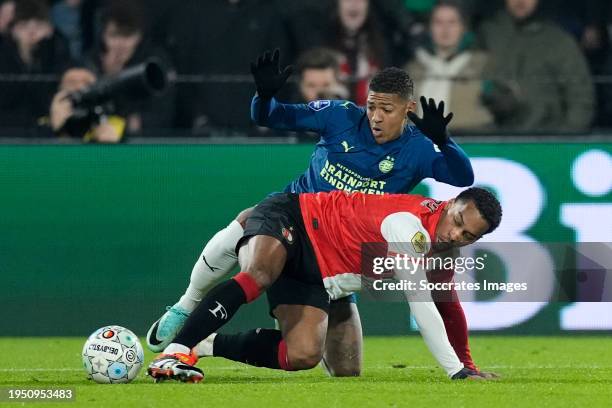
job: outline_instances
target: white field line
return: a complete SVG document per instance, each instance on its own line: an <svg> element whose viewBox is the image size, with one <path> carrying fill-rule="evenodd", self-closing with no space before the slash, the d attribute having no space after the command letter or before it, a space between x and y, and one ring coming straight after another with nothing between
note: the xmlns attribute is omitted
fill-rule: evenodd
<svg viewBox="0 0 612 408"><path fill-rule="evenodd" d="M519 366L513 365L494 365L481 367L481 368L486 371L493 369L511 369L528 370L551 369L612 369L612 365L538 365ZM0 372L76 372L83 371L83 368L22 368L0 368ZM211 371L239 371L247 369L251 367L243 366L221 366L219 367L211 367ZM415 366L407 365L397 368L406 369L438 369L438 366ZM374 366L367 366L364 371L371 369L387 369L394 368L390 365L376 365Z"/></svg>

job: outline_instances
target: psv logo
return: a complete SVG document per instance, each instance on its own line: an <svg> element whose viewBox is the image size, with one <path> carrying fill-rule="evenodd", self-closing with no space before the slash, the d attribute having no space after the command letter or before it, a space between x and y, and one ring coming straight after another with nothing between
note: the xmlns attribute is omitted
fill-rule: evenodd
<svg viewBox="0 0 612 408"><path fill-rule="evenodd" d="M379 170L383 173L388 173L393 169L395 160L394 158L390 156L386 156L386 158L379 163Z"/></svg>

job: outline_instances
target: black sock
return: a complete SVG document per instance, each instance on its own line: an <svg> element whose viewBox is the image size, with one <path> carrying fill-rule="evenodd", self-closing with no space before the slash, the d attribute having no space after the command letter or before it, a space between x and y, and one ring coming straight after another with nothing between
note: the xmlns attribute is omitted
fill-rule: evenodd
<svg viewBox="0 0 612 408"><path fill-rule="evenodd" d="M173 343L177 343L192 348L203 339L215 332L229 321L242 304L246 303L246 296L241 286L234 279L230 279L215 286L204 298L201 302L191 314L184 326L173 341Z"/></svg>
<svg viewBox="0 0 612 408"><path fill-rule="evenodd" d="M282 339L281 331L277 330L259 328L245 332L231 335L217 334L214 339L213 352L214 356L217 356L259 367L264 367L276 369L280 369L278 355L278 349L279 343Z"/></svg>

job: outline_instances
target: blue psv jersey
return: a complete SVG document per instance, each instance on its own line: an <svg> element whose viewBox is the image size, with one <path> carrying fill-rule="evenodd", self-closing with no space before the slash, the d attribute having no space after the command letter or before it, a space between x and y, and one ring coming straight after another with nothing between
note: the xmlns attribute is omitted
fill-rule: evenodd
<svg viewBox="0 0 612 408"><path fill-rule="evenodd" d="M322 100L304 104L281 104L274 99L264 100L255 95L252 102L251 112L253 120L259 125L279 129L316 132L321 136L311 157L308 169L286 187L284 191L295 193L343 190L350 192L358 191L370 194L408 193L422 180L429 177L456 186L466 186L473 184L473 172L468 158L461 148L451 140L440 149L436 146L414 126L408 126L397 140L381 144L376 143L370 128L365 109L349 101L336 101Z"/></svg>

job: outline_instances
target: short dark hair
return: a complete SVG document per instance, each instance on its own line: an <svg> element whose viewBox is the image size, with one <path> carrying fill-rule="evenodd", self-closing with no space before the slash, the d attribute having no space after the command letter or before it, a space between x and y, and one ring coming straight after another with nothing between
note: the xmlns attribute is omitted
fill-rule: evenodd
<svg viewBox="0 0 612 408"><path fill-rule="evenodd" d="M13 21L13 24L23 21L32 20L50 21L49 8L45 0L20 0L15 3L15 13Z"/></svg>
<svg viewBox="0 0 612 408"><path fill-rule="evenodd" d="M456 198L457 201L472 201L475 205L482 217L486 220L489 225L488 230L483 234L487 234L493 231L499 226L502 215L502 209L498 200L489 190L477 187L471 187L461 192Z"/></svg>
<svg viewBox="0 0 612 408"><path fill-rule="evenodd" d="M121 34L126 36L145 31L145 11L140 2L135 0L125 1L119 1L115 0L108 5L103 15L103 26L106 27L111 21L115 24Z"/></svg>
<svg viewBox="0 0 612 408"><path fill-rule="evenodd" d="M336 52L328 48L322 47L315 47L317 48L312 48L306 51L298 58L297 65L297 71L301 76L306 69L333 69L336 74L339 72L340 67L338 55Z"/></svg>
<svg viewBox="0 0 612 408"><path fill-rule="evenodd" d="M373 77L368 88L373 92L382 93L395 94L405 99L412 99L414 94L414 83L406 71L396 67L389 67L377 72Z"/></svg>
<svg viewBox="0 0 612 408"><path fill-rule="evenodd" d="M467 28L470 24L470 17L462 1L458 0L440 0L432 7L430 14L430 20L437 8L445 7L449 7L455 9L459 15L459 16L462 21L463 25Z"/></svg>

